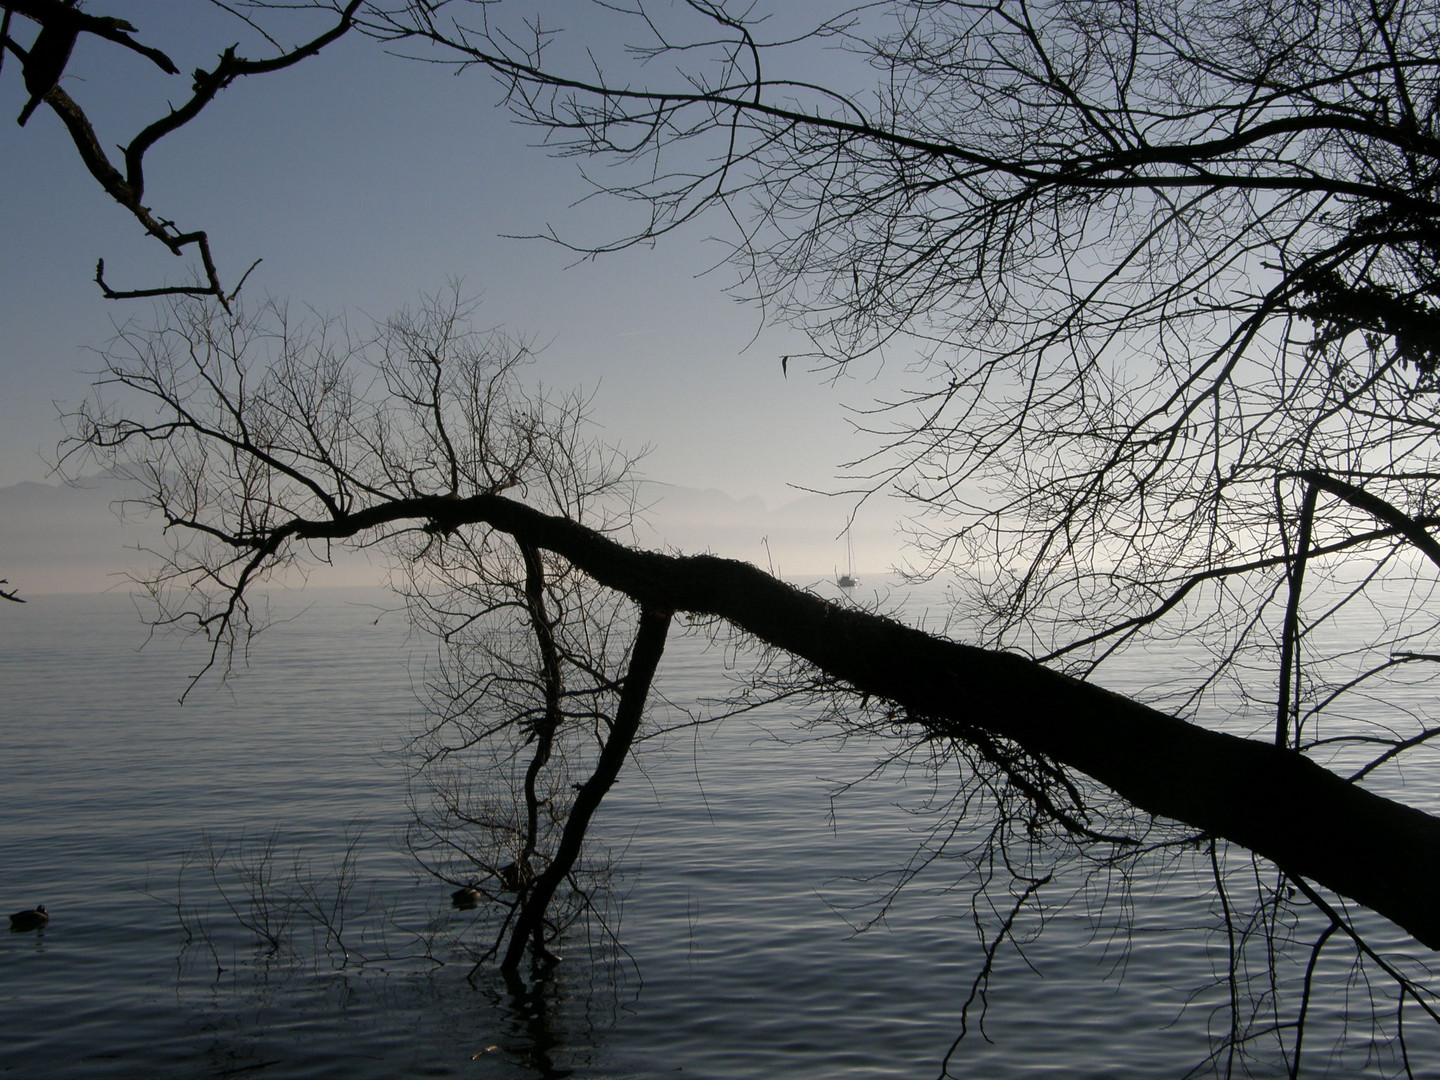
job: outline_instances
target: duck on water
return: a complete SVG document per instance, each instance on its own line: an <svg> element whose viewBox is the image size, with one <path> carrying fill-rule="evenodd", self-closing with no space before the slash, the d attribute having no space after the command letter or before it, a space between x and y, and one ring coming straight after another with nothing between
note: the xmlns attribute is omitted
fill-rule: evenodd
<svg viewBox="0 0 1440 1080"><path fill-rule="evenodd" d="M11 930L17 932L41 929L48 924L49 916L43 904L38 904L35 909L22 911L10 915Z"/></svg>
<svg viewBox="0 0 1440 1080"><path fill-rule="evenodd" d="M510 862L492 873L498 878L503 891L518 893L524 887L533 883L535 875L533 869L526 863ZM467 910L476 907L485 895L477 884L471 884L454 891L451 897L453 906L458 909Z"/></svg>

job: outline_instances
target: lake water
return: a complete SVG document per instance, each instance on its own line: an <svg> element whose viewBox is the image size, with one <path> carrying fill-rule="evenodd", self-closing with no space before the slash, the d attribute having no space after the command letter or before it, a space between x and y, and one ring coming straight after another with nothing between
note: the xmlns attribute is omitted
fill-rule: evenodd
<svg viewBox="0 0 1440 1080"><path fill-rule="evenodd" d="M197 643L147 638L133 607L123 596L45 597L0 610L0 902L7 912L45 902L53 920L42 933L0 933L0 1074L18 1077L664 1077L938 1077L985 956L973 913L974 873L945 856L882 909L889 885L944 816L922 812L934 776L897 767L837 795L840 785L864 777L887 748L873 740L823 738L780 709L647 743L603 807L597 828L618 859L606 915L620 948L595 931L572 934L555 978L533 993L514 993L489 969L469 980L471 951L488 943L481 915L449 908L449 887L419 871L400 838L411 813L393 751L421 711L411 687L412 660L426 651L380 594L319 590L279 601L303 614L262 634L247 667L227 683L203 682L183 707L175 701L201 660ZM977 1005L947 1071L955 1077L1176 1077L1226 1068L1206 1058L1228 1021L1227 948L1205 857L1165 854L1125 878L1071 866L1045 891L1044 924L1028 909L994 962L982 1035ZM1306 1076L1392 1075L1403 1071L1382 986L1379 1019L1349 958L1338 948L1319 965L1306 1042ZM724 688L724 652L687 637L672 641L661 674L671 698L711 696ZM1440 1043L1415 1014L1406 1020L1413 1074L1440 1076ZM1425 958L1398 933L1376 925L1376 941L1418 974ZM1234 1064L1236 1075L1285 1075L1285 1061L1258 1043L1256 1057ZM338 928L335 871L353 837L354 881ZM1302 949L1279 964L1278 980L1293 988L1307 957ZM1284 933L1308 942L1322 927L1278 917ZM324 910L337 935L282 901ZM984 819L963 822L950 851L986 827ZM245 928L267 920L276 948ZM1272 998L1254 993L1257 1029Z"/></svg>

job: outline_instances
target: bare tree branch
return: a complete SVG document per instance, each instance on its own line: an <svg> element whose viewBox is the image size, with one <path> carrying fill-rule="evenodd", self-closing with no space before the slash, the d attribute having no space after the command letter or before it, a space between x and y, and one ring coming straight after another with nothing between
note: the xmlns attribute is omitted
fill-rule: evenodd
<svg viewBox="0 0 1440 1080"><path fill-rule="evenodd" d="M351 30L364 0L350 0L342 7L331 5L337 17L333 26L308 42L268 59L252 60L237 56L233 46L225 50L212 70L196 69L190 99L140 130L121 150L123 169L112 162L99 140L86 113L57 83L70 54L68 44L54 62L55 70L33 85L28 53L7 35L0 35L0 56L7 49L26 64L26 81L35 96L22 117L22 125L34 105L44 100L64 122L80 159L101 188L130 213L150 235L179 257L191 248L200 256L200 280L194 285L115 289L106 281L103 258L97 264L95 279L107 300L187 295L212 297L227 308L259 260L252 265L232 288L225 288L211 251L206 230L184 230L153 212L145 202L146 187L145 162L147 153L160 141L195 119L220 93L240 78L282 70L312 57ZM145 55L169 74L179 72L174 63L158 50L140 44L128 36L136 30L123 20L90 16L59 0L27 0L6 6L41 22L41 43L47 34L64 36L70 43L79 32L93 33Z"/></svg>

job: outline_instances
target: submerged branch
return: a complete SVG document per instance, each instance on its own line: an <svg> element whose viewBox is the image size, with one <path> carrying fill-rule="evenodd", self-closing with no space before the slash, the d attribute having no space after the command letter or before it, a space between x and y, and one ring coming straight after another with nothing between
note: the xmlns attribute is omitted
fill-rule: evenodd
<svg viewBox="0 0 1440 1080"><path fill-rule="evenodd" d="M544 958L543 919L551 898L574 866L594 814L624 765L643 717L645 706L674 612L647 607L641 613L629 665L611 728L592 775L579 787L553 861L538 878L517 919L502 964L502 970L516 971L528 945L533 939L535 959Z"/></svg>

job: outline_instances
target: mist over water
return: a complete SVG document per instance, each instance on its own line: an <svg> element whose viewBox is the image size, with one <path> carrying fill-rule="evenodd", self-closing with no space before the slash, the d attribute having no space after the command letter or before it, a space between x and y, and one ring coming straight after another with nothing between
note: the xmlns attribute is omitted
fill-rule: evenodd
<svg viewBox="0 0 1440 1080"><path fill-rule="evenodd" d="M596 929L571 935L555 981L518 999L488 970L469 983L470 951L490 943L483 913L451 910L448 885L422 874L400 838L409 817L404 774L393 755L421 713L416 686L430 642L410 635L386 593L319 589L276 598L278 620L230 681L203 680L183 707L175 701L204 659L199 643L147 637L129 600L116 596L44 597L0 619L0 900L9 912L44 902L54 917L44 933L0 934L0 1074L22 1077L257 1076L314 1077L934 1076L962 1028L962 1012L986 960L971 909L977 882L960 857L992 824L980 816L955 823L942 806L955 777L911 759L869 775L893 747L880 737L842 739L779 708L646 742L601 810L597 839L614 854L617 876L602 913L619 946ZM1178 1077L1205 1061L1229 991L1220 975L1225 949L1207 860L1168 852L1131 870L1065 869L995 957L986 998L971 1000L967 1035L948 1064L953 1077ZM1362 1007L1347 962L1320 968L1310 1045L1316 1075L1390 1075L1398 1062ZM661 668L661 689L678 703L725 693L727 652L694 635L673 639ZM357 836L344 923L335 935L277 900L334 901L349 840ZM926 871L892 897L896 876L924 850L937 853ZM1376 926L1381 944L1414 955L1401 934ZM1412 1049L1440 1062L1435 1039L1418 1034ZM1302 942L1321 929L1300 923L1289 931Z"/></svg>
<svg viewBox="0 0 1440 1080"><path fill-rule="evenodd" d="M875 499L858 508L851 499L794 491L793 498L765 501L757 497L737 498L724 492L645 480L635 485L634 506L615 507L617 515L635 509L634 526L623 537L639 547L692 554L707 553L742 559L794 581L828 579L847 569L847 550L853 551L855 569L872 583L907 557L894 526L895 506L887 500ZM160 524L123 500L139 497L141 489L112 475L91 475L70 486L57 483L23 483L0 488L0 520L4 521L4 576L25 595L103 591L128 588L127 574L145 570L156 560L149 552L169 549ZM316 572L316 581L328 587L372 587L383 580L384 557L335 549L331 564ZM844 536L848 525L850 534L848 549Z"/></svg>

